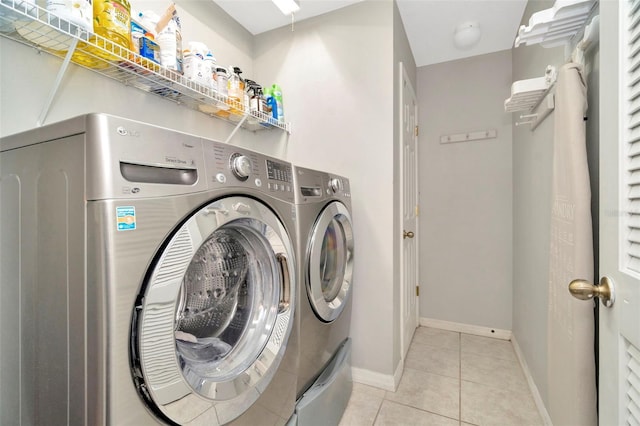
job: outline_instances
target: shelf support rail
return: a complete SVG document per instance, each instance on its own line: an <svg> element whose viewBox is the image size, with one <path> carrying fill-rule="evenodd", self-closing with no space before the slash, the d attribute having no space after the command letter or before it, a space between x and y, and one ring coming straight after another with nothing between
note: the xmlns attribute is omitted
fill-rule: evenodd
<svg viewBox="0 0 640 426"><path fill-rule="evenodd" d="M230 141L247 118L248 116L248 114L244 114L242 118L237 124L233 130L230 134L225 141L226 144L230 143Z"/></svg>
<svg viewBox="0 0 640 426"><path fill-rule="evenodd" d="M42 126L46 117L48 113L53 100L55 96L76 48L78 42L78 38L72 38L71 43L56 77L54 84L44 105L36 124L38 127Z"/></svg>

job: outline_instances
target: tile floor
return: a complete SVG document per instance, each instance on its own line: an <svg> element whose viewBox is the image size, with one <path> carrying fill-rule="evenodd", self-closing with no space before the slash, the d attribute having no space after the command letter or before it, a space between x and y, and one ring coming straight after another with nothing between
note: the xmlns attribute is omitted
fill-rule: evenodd
<svg viewBox="0 0 640 426"><path fill-rule="evenodd" d="M416 331L407 356L404 373L396 392L391 392L360 384L354 383L353 392L347 408L339 426L425 425L444 426L492 425L501 426L540 426L544 424L538 412L513 348L510 342L496 339L424 327L419 327Z"/></svg>

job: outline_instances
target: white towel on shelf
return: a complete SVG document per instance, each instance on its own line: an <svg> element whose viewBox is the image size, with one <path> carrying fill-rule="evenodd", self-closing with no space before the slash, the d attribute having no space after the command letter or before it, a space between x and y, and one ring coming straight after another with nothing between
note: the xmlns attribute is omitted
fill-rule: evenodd
<svg viewBox="0 0 640 426"><path fill-rule="evenodd" d="M587 108L587 89L581 64L568 63L560 69L556 86L556 101L554 127L554 144L549 282L548 347L548 411L554 425L597 425L596 408L593 304L573 298L568 291L568 282L579 277L593 282L594 266L591 209L591 193L587 157L584 119Z"/></svg>

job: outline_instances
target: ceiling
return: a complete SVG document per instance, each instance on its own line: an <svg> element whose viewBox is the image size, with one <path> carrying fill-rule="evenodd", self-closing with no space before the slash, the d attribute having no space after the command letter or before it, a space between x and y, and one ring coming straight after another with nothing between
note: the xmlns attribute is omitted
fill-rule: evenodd
<svg viewBox="0 0 640 426"><path fill-rule="evenodd" d="M509 49L513 45L527 0L397 0L399 9L416 63L417 67L478 55ZM271 0L213 0L252 34L256 35L266 31L291 24L291 17L284 16ZM295 20L299 21L356 3L363 0L297 0L301 8L295 15ZM453 36L456 26L470 22L478 23L481 33L480 41L473 47L466 49L458 49L453 42Z"/></svg>

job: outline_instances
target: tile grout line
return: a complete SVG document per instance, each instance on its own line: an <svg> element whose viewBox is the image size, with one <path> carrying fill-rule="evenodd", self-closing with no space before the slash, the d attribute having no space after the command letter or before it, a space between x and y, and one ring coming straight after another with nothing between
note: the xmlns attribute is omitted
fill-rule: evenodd
<svg viewBox="0 0 640 426"><path fill-rule="evenodd" d="M386 399L387 392L385 390L385 392L376 412L376 414L371 425L375 425L376 422L381 410L383 404Z"/></svg>

